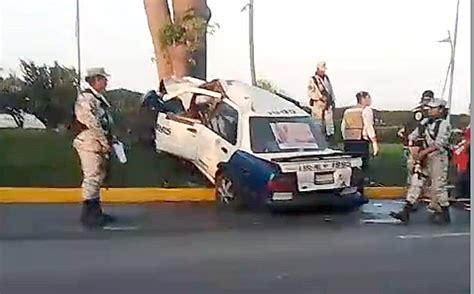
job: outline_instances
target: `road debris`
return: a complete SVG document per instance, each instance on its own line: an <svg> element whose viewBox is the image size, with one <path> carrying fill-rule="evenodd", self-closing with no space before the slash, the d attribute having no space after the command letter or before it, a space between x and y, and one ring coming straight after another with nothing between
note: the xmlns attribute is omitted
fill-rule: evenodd
<svg viewBox="0 0 474 294"><path fill-rule="evenodd" d="M394 219L366 219L361 221L364 223L367 224L400 224L401 222L400 220Z"/></svg>

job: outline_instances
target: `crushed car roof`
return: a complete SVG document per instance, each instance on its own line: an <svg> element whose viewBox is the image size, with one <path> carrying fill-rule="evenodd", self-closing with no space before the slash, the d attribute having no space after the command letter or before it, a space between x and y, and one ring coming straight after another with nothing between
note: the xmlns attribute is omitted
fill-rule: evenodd
<svg viewBox="0 0 474 294"><path fill-rule="evenodd" d="M208 82L190 77L186 77L181 79L173 79L165 82L167 93L164 98L166 100L179 96L183 103L188 107L193 93L208 95L217 98L226 98L230 100L244 112L248 112L252 116L308 116L308 113L294 103L277 95L258 87L252 86L240 81L232 80L215 79Z"/></svg>
<svg viewBox="0 0 474 294"><path fill-rule="evenodd" d="M229 99L231 100L240 107L245 109L249 104L252 117L253 116L308 116L308 113L293 103L275 94L257 87L249 85L240 81L230 80L226 80L226 93Z"/></svg>

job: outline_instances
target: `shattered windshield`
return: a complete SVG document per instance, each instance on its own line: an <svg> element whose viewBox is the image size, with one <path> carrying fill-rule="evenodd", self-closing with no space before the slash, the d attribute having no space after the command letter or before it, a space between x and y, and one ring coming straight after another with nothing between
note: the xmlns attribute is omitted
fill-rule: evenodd
<svg viewBox="0 0 474 294"><path fill-rule="evenodd" d="M323 150L327 148L327 142L321 130L321 126L316 123L311 117L252 117L250 120L250 130L251 148L254 153L274 153L289 152L308 151Z"/></svg>

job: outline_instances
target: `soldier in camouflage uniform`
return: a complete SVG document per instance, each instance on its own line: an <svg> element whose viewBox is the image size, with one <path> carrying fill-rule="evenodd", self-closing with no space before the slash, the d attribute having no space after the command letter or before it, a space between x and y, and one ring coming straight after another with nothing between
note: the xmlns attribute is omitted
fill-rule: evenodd
<svg viewBox="0 0 474 294"><path fill-rule="evenodd" d="M427 90L423 92L419 105L412 110L413 114L413 118L410 120L405 122L403 128L398 132L398 136L402 139L405 151L405 156L407 160L407 185L409 186L411 182L414 166L413 158L412 157L412 153L416 152L419 148L419 142L422 142L424 140L410 140L409 138L412 133L417 127L421 125L423 127L428 117L426 109L426 104L430 102L434 98L434 94L432 90ZM422 131L420 127L418 131Z"/></svg>
<svg viewBox="0 0 474 294"><path fill-rule="evenodd" d="M105 91L107 84L107 79L108 75L103 68L93 68L87 71L86 81L89 86L79 94L74 109L74 120L73 122L75 137L73 141L73 145L79 155L83 177L82 186L83 207L81 217L81 221L85 227L93 227L102 226L114 220L112 217L103 213L101 206L100 189L106 177L106 165L112 151L112 145L111 126L113 122L110 113L110 104L101 93Z"/></svg>
<svg viewBox="0 0 474 294"><path fill-rule="evenodd" d="M429 183L429 194L431 198L431 202L429 208L433 214L435 220L446 223L450 223L449 205L447 185L449 158L449 138L451 134L451 129L449 121L445 118L446 108L446 104L444 100L435 98L428 103L429 111L429 119L427 123L424 132L420 134L418 128L414 130L409 139L414 141L420 136L424 137L425 145L419 152L413 154L413 161L425 161L425 164L420 165L413 178L409 187L406 199L406 203L402 211L398 212L390 212L391 216L408 224L410 212L413 210L413 206L416 202L421 194L423 187Z"/></svg>
<svg viewBox="0 0 474 294"><path fill-rule="evenodd" d="M326 74L327 67L326 66L326 62L319 62L315 74L310 79L308 86L308 93L309 101L312 111L312 116L316 119L321 122L324 127L323 131L330 140L335 133L333 117L333 113L335 106L335 95L329 78Z"/></svg>

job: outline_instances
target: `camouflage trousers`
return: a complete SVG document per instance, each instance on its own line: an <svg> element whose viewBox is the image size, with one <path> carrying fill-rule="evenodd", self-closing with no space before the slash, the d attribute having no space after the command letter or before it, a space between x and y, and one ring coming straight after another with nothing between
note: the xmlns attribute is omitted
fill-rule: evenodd
<svg viewBox="0 0 474 294"><path fill-rule="evenodd" d="M409 186L411 185L411 181L413 174L413 157L409 149L405 147L404 152L404 156L406 160L407 174L407 183L406 181L407 186Z"/></svg>
<svg viewBox="0 0 474 294"><path fill-rule="evenodd" d="M78 149L76 148L80 159L81 167L83 178L81 186L82 190L82 196L84 200L100 199L100 189L106 176L106 168L105 170L106 159L104 155L99 153Z"/></svg>
<svg viewBox="0 0 474 294"><path fill-rule="evenodd" d="M448 166L448 156L443 154L433 154L428 157L426 167L422 168L422 172L427 178L419 178L415 172L412 176L406 199L409 203L414 204L422 194L425 188L427 191L427 195L429 195L431 200L429 207L433 210L440 210L440 207L448 207L449 203L447 186Z"/></svg>
<svg viewBox="0 0 474 294"><path fill-rule="evenodd" d="M316 101L312 107L312 117L321 122L323 126L324 126L323 131L327 136L331 136L335 134L335 129L333 117L333 111L332 107L329 107L326 111L326 105L325 103L321 101Z"/></svg>

